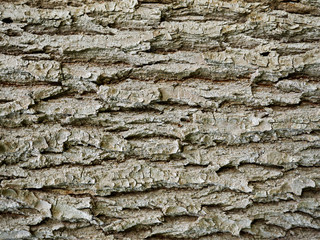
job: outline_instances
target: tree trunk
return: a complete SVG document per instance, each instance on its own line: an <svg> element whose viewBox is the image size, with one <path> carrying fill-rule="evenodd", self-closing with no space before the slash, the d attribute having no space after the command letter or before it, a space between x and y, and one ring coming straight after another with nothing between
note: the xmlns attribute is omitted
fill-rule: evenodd
<svg viewBox="0 0 320 240"><path fill-rule="evenodd" d="M316 0L241 0L112 0L108 1L90 0L1 0L0 8L0 239L235 239L320 239L320 100L320 2Z"/></svg>

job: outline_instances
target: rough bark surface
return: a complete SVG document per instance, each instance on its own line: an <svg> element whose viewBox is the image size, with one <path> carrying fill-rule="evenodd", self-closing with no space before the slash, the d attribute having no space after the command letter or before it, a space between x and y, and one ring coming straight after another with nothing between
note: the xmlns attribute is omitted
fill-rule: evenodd
<svg viewBox="0 0 320 240"><path fill-rule="evenodd" d="M7 0L0 3L0 239L229 239L320 239L320 81L320 2L316 0L244 0L240 1L202 0L116 0L110 1L88 0Z"/></svg>

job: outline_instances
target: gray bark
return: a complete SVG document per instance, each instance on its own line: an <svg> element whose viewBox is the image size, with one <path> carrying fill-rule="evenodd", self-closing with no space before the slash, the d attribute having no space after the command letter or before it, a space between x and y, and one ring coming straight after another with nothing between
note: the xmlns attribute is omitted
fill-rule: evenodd
<svg viewBox="0 0 320 240"><path fill-rule="evenodd" d="M109 1L87 0L16 0L0 2L0 239L276 239L320 239L320 150L320 82L320 2L316 0L284 1L260 0L225 1L219 0L117 0Z"/></svg>

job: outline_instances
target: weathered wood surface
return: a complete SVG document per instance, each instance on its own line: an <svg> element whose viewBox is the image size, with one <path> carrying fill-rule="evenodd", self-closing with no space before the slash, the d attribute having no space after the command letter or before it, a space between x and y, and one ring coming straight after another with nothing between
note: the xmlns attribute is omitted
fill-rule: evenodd
<svg viewBox="0 0 320 240"><path fill-rule="evenodd" d="M277 1L270 0L216 1L210 0L126 0L122 1L74 0L7 0L0 3L0 239L276 239L320 239L320 107L320 4L318 0Z"/></svg>

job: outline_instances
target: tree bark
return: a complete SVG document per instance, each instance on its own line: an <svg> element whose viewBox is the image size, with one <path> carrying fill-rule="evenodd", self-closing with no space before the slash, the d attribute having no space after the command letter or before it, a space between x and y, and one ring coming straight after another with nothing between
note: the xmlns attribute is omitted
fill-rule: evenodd
<svg viewBox="0 0 320 240"><path fill-rule="evenodd" d="M220 0L112 0L108 1L90 0L2 0L0 6L0 239L232 239L320 239L320 107L320 2L316 0L281 1L261 0L224 1Z"/></svg>

